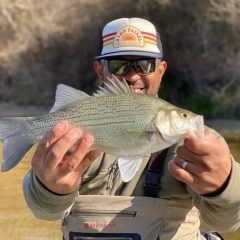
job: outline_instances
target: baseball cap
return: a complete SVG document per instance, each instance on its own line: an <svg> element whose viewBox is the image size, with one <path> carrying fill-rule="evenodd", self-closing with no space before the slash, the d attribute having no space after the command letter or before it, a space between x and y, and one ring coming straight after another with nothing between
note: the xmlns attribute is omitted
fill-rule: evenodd
<svg viewBox="0 0 240 240"><path fill-rule="evenodd" d="M121 18L110 22L103 27L102 38L102 45L101 54L95 58L100 59L108 58L116 56L128 56L126 55L135 56L139 56L153 58L163 58L162 45L160 36L155 27L152 23L144 19L140 18Z"/></svg>

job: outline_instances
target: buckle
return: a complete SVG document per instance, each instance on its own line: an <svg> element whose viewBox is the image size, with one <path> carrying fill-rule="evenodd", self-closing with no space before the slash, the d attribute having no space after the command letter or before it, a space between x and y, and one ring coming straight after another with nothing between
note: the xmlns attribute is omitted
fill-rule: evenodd
<svg viewBox="0 0 240 240"><path fill-rule="evenodd" d="M147 171L146 176L146 180L144 186L144 188L149 188L155 190L159 189L160 186L161 174L155 172L149 171Z"/></svg>

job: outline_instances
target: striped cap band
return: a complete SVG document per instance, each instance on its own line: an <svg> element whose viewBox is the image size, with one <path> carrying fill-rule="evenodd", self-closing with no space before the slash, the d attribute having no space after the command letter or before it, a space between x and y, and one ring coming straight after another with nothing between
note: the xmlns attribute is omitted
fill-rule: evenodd
<svg viewBox="0 0 240 240"><path fill-rule="evenodd" d="M157 39L156 35L155 35L151 33L145 32L141 32L141 33L143 37L143 41L150 44L157 45ZM104 47L109 45L114 44L114 40L117 32L113 32L115 33L106 34L108 35L103 36L103 45ZM131 45L135 39L134 38L132 35L132 34L127 35L127 37L125 33L125 41L122 41L123 44L127 44ZM136 42L138 42L137 40Z"/></svg>

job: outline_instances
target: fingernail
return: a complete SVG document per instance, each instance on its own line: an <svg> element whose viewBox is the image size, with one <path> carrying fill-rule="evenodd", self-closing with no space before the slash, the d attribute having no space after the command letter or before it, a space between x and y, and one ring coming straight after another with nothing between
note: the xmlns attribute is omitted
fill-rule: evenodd
<svg viewBox="0 0 240 240"><path fill-rule="evenodd" d="M65 130L66 128L66 124L63 120L62 122L58 123L57 127L62 130Z"/></svg>
<svg viewBox="0 0 240 240"><path fill-rule="evenodd" d="M94 142L94 138L90 136L86 136L85 138L84 136L84 141L89 145L90 145Z"/></svg>
<svg viewBox="0 0 240 240"><path fill-rule="evenodd" d="M76 139L81 137L82 135L82 131L80 129L76 128L75 128L71 130L73 138Z"/></svg>

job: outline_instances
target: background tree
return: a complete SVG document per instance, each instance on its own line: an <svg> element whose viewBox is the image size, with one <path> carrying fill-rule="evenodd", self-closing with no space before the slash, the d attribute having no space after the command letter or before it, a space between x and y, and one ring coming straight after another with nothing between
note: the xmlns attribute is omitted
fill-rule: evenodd
<svg viewBox="0 0 240 240"><path fill-rule="evenodd" d="M188 0L138 0L134 1L126 0L71 0L67 1L63 0L0 0L0 101L12 101L18 104L39 104L52 105L57 83L64 83L81 89L90 93L93 91L96 78L92 68L92 63L101 43L95 40L99 38L99 34L106 22L119 17L141 17L149 19L158 27L163 42L165 57L169 64L168 72L163 81L161 96L172 102L203 114L208 117L240 117L240 65L240 53L239 48L240 30L239 23L240 13L240 0L204 0L200 1Z"/></svg>

